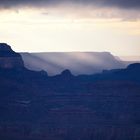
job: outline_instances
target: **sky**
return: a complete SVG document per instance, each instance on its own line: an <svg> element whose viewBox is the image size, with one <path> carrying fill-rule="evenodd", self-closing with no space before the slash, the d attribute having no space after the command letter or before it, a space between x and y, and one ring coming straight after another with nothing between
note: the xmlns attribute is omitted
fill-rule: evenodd
<svg viewBox="0 0 140 140"><path fill-rule="evenodd" d="M53 52L84 51L89 52L94 51L99 52L108 51L115 55L122 56L139 56L140 52L140 0L0 0L0 42L5 42L12 46L15 51L22 52Z"/></svg>

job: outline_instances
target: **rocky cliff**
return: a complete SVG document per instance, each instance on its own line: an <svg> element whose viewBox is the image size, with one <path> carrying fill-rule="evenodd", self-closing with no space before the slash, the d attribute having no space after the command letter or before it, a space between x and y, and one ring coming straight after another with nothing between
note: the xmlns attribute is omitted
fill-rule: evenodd
<svg viewBox="0 0 140 140"><path fill-rule="evenodd" d="M0 43L0 68L4 68L9 69L16 68L20 69L18 68L22 68L24 67L24 63L21 56L19 56L21 55L17 53L12 50L10 46L5 43Z"/></svg>

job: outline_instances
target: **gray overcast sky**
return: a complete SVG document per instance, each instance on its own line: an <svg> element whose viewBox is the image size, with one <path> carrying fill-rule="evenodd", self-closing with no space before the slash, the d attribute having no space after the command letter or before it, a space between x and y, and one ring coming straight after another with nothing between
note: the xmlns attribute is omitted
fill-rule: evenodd
<svg viewBox="0 0 140 140"><path fill-rule="evenodd" d="M0 0L0 6L4 8L10 7L21 6L38 6L36 7L40 6L53 5L64 3L71 3L92 5L100 6L104 6L124 8L138 8L139 10L140 6L140 0Z"/></svg>

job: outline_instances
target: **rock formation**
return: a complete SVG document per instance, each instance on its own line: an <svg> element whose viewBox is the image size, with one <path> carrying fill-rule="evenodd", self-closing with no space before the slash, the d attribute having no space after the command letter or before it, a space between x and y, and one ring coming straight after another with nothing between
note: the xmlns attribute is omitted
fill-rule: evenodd
<svg viewBox="0 0 140 140"><path fill-rule="evenodd" d="M24 63L21 56L19 56L21 55L17 53L12 50L10 46L5 43L0 43L0 68L8 69L19 68L17 69L22 68L24 67Z"/></svg>

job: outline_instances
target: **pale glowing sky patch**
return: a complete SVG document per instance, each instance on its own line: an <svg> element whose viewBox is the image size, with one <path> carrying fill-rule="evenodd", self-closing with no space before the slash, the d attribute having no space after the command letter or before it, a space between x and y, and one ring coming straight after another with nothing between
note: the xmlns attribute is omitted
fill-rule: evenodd
<svg viewBox="0 0 140 140"><path fill-rule="evenodd" d="M56 7L51 6L46 8L42 7L39 8L35 7L23 7L2 9L0 13L0 38L1 42L6 42L12 46L15 51L24 52L50 52L57 51L61 52L68 51L108 51L116 55L121 55L119 56L128 55L139 55L140 51L140 17L139 10L135 9L121 9L112 7L108 8L108 7L85 6L81 5L69 6L60 5Z"/></svg>

